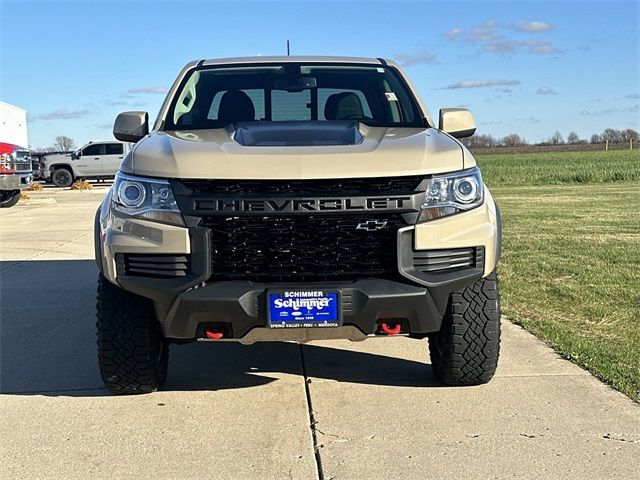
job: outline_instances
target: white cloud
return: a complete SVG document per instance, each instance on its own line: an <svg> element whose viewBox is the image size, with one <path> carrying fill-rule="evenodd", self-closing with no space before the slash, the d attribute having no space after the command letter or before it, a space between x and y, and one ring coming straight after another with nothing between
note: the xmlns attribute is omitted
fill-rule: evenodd
<svg viewBox="0 0 640 480"><path fill-rule="evenodd" d="M454 28L453 28L446 32L444 34L445 37L452 40L460 38L464 35L464 30L461 28L456 28L458 27Z"/></svg>
<svg viewBox="0 0 640 480"><path fill-rule="evenodd" d="M418 64L435 64L439 63L435 54L431 52L427 51L422 51L414 54L399 53L394 55L394 58L400 63L406 66L410 66Z"/></svg>
<svg viewBox="0 0 640 480"><path fill-rule="evenodd" d="M537 89L536 94L539 95L556 95L557 93L552 89L548 87L541 87Z"/></svg>
<svg viewBox="0 0 640 480"><path fill-rule="evenodd" d="M487 52L494 53L513 53L519 51L522 47L522 43L514 40L503 39L499 39L489 42L485 43L482 49Z"/></svg>
<svg viewBox="0 0 640 480"><path fill-rule="evenodd" d="M523 118L514 118L513 120L514 122L532 124L540 123L540 119L535 117L527 117Z"/></svg>
<svg viewBox="0 0 640 480"><path fill-rule="evenodd" d="M517 80L489 79L484 79L482 80L466 80L451 84L445 87L447 89L479 88L485 87L498 86L508 86L519 85L521 82Z"/></svg>
<svg viewBox="0 0 640 480"><path fill-rule="evenodd" d="M134 98L140 95L145 95L164 94L168 91L167 88L160 86L152 86L148 87L144 87L132 88L121 94L119 98Z"/></svg>
<svg viewBox="0 0 640 480"><path fill-rule="evenodd" d="M546 41L532 40L528 40L523 42L523 46L526 46L528 53L535 54L550 54L561 53L561 51L550 43Z"/></svg>
<svg viewBox="0 0 640 480"><path fill-rule="evenodd" d="M636 93L634 94L629 94L624 96L624 98L633 99L640 99L640 94Z"/></svg>
<svg viewBox="0 0 640 480"><path fill-rule="evenodd" d="M595 111L583 109L580 114L584 116L604 116L611 115L619 113L635 113L640 112L640 104L637 104L631 107L622 109L617 107L613 107L599 111Z"/></svg>
<svg viewBox="0 0 640 480"><path fill-rule="evenodd" d="M160 86L150 86L152 87L147 87L133 88L126 91L125 94L133 95L140 94L163 94L167 92L167 88Z"/></svg>
<svg viewBox="0 0 640 480"><path fill-rule="evenodd" d="M498 26L495 21L490 20L482 23L476 26L472 27L471 31L466 35L466 40L472 42L488 42L497 40L502 37L496 33Z"/></svg>
<svg viewBox="0 0 640 480"><path fill-rule="evenodd" d="M128 105L128 103L122 100L109 100L105 102L106 105L111 106L123 106Z"/></svg>
<svg viewBox="0 0 640 480"><path fill-rule="evenodd" d="M30 117L30 121L41 120L65 120L79 118L87 115L91 113L88 109L75 110L71 110L64 108L41 114Z"/></svg>
<svg viewBox="0 0 640 480"><path fill-rule="evenodd" d="M513 27L515 30L523 32L547 32L553 30L553 25L547 22L539 21L525 21L522 20L514 22Z"/></svg>
<svg viewBox="0 0 640 480"><path fill-rule="evenodd" d="M485 52L497 54L513 54L517 53L540 54L554 54L563 52L550 42L534 39L519 39L511 38L505 34L514 30L527 33L544 32L552 30L553 26L547 22L535 21L518 21L511 25L500 25L492 20L488 20L466 30L456 27L444 33L445 37L452 41L462 41L472 45L477 45Z"/></svg>

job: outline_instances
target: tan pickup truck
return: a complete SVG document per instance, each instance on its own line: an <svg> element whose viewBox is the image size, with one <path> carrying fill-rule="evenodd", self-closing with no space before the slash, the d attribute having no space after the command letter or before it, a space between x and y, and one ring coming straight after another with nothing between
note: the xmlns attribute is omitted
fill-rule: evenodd
<svg viewBox="0 0 640 480"><path fill-rule="evenodd" d="M98 355L103 382L114 393L142 393L158 389L166 379L169 345L195 341L221 342L300 341L404 336L429 341L431 365L436 378L449 385L474 385L492 379L499 356L500 318L496 269L501 247L501 216L471 153L457 140L475 133L475 121L467 109L441 109L436 124L410 80L396 63L384 59L286 56L203 60L187 64L171 88L156 120L150 128L147 112L124 112L117 117L113 135L123 142L137 142L124 158L113 186L95 216L95 253L99 271L97 302Z"/></svg>

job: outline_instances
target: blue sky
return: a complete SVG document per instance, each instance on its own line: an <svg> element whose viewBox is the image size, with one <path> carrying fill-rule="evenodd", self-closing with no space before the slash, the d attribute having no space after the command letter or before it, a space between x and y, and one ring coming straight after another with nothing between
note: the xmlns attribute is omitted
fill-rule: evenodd
<svg viewBox="0 0 640 480"><path fill-rule="evenodd" d="M403 64L435 117L440 107L464 106L474 111L480 132L498 136L516 132L533 142L546 138L558 129L565 137L572 129L584 138L608 128L640 128L639 43L639 2L554 1L504 2L400 2L220 2L156 1L103 2L37 2L0 0L0 100L28 109L30 145L34 147L51 145L56 135L70 135L78 144L111 138L111 126L118 111L147 109L154 118L168 88L183 65L192 59L234 56L284 54L286 38L291 40L293 54L351 55L395 58Z"/></svg>

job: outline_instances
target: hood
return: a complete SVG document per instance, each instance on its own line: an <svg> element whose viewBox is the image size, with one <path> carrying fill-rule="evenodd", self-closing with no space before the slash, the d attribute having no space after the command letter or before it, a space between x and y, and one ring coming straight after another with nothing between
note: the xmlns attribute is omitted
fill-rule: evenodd
<svg viewBox="0 0 640 480"><path fill-rule="evenodd" d="M231 128L185 131L154 131L137 145L131 158L125 160L121 168L126 171L140 175L169 178L218 179L304 179L378 177L429 174L455 171L475 164L472 157L463 158L463 149L455 139L433 128L392 128L370 127L360 124L358 128L360 135L354 143L335 145L242 145L235 139L236 129Z"/></svg>

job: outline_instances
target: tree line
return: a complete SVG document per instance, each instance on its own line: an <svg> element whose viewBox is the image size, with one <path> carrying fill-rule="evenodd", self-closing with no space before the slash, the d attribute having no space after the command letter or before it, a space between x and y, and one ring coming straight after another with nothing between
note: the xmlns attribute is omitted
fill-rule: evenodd
<svg viewBox="0 0 640 480"><path fill-rule="evenodd" d="M618 129L607 128L600 134L592 134L589 140L580 138L576 132L570 132L565 139L561 133L557 131L546 140L536 143L531 144L524 138L517 134L510 134L500 138L487 134L474 135L461 141L469 148L482 148L513 147L531 145L539 146L560 145L599 144L607 142L612 143L627 143L631 140L635 143L638 139L638 132L632 129L616 130Z"/></svg>
<svg viewBox="0 0 640 480"><path fill-rule="evenodd" d="M54 140L53 145L46 147L41 147L34 149L35 152L40 153L49 153L65 151L71 151L75 150L76 146L76 142L70 137L62 135L58 135Z"/></svg>

